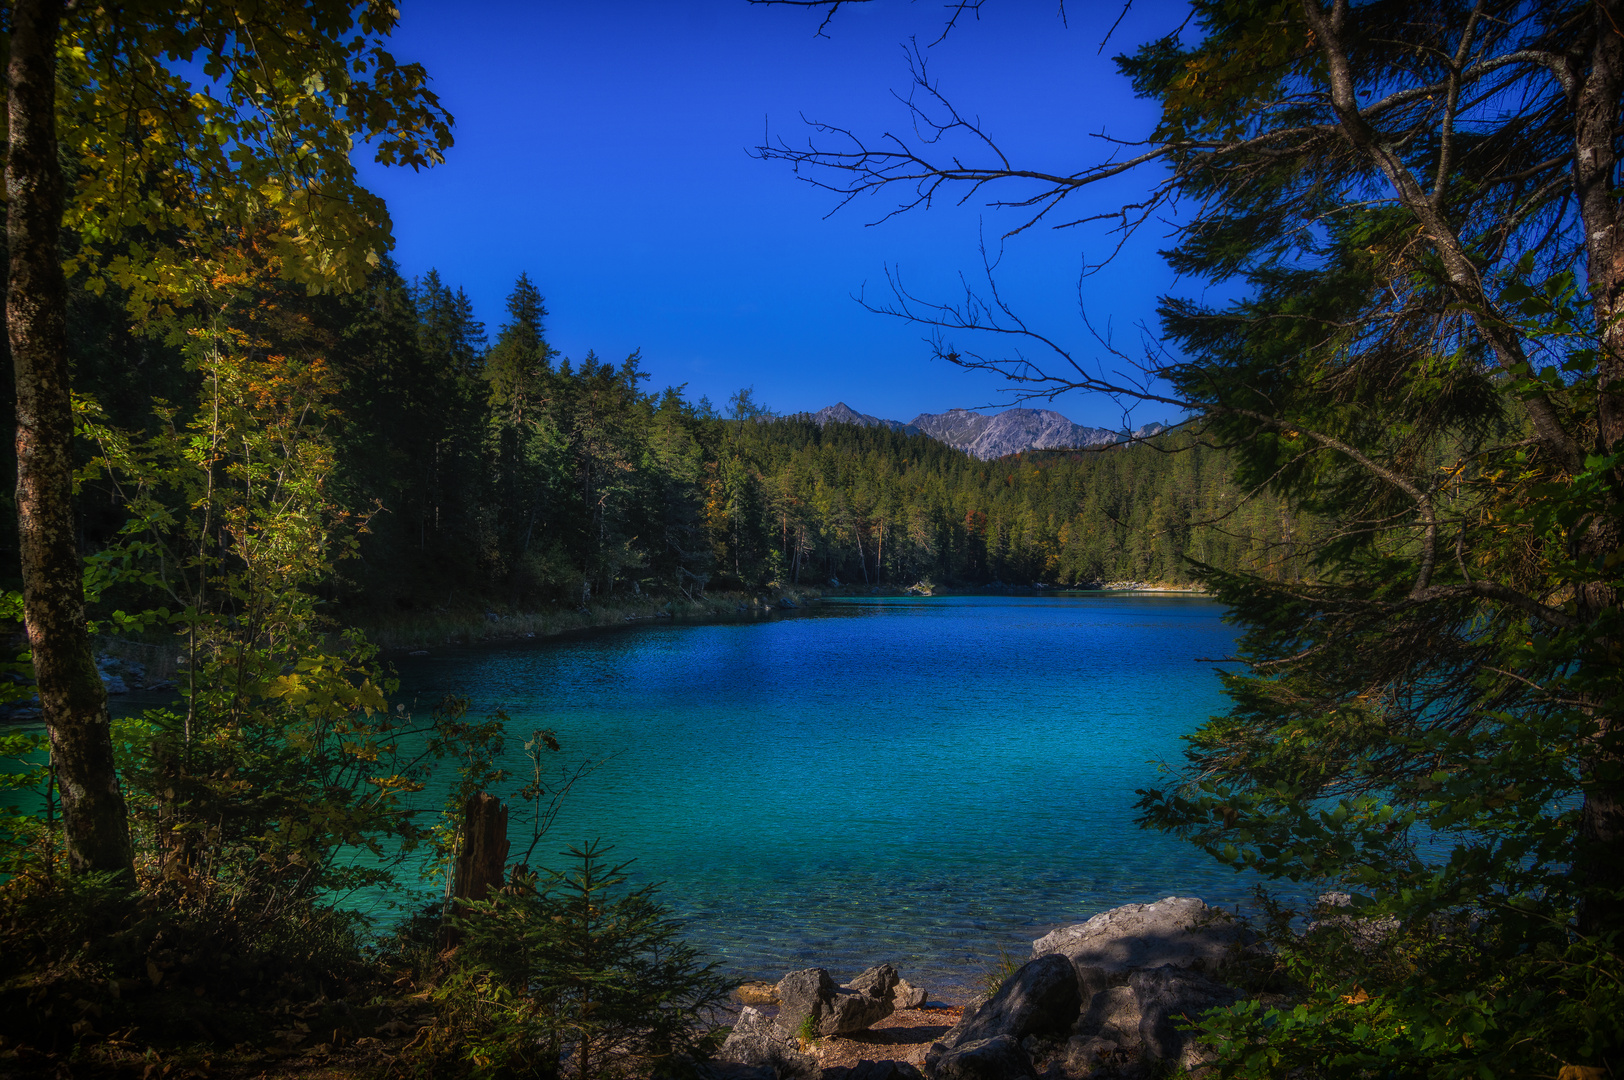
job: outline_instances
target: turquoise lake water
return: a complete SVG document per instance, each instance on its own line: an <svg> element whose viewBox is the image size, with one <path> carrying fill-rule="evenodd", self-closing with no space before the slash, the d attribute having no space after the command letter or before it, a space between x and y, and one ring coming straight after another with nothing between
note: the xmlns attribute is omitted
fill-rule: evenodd
<svg viewBox="0 0 1624 1080"><path fill-rule="evenodd" d="M1160 764L1179 761L1180 738L1225 706L1211 660L1231 654L1235 636L1218 605L1199 597L1146 594L826 600L799 611L715 624L642 623L620 630L395 658L405 699L424 712L447 693L471 698L473 718L500 707L512 717L506 765L521 776L508 786L515 857L529 844L523 804L514 796L527 766L521 745L534 727L554 727L568 757L610 758L572 793L534 861L557 866L561 849L601 838L632 863L634 881L663 883L660 896L688 922L687 937L740 978L777 978L788 970L821 965L842 979L885 960L941 1000L960 1001L1002 952L1024 958L1034 937L1116 905L1184 894L1226 906L1250 900L1254 884L1184 843L1134 826L1135 790L1158 783ZM433 898L425 892L350 898L385 921ZM153 703L115 697L120 713Z"/></svg>
<svg viewBox="0 0 1624 1080"><path fill-rule="evenodd" d="M1032 937L1116 905L1179 894L1228 905L1250 898L1251 882L1170 837L1134 827L1134 790L1158 782L1159 764L1178 761L1180 737L1224 706L1211 659L1229 655L1235 638L1218 605L1196 596L1138 595L827 600L804 612L718 625L643 624L623 631L398 659L403 694L423 707L449 692L472 698L474 715L500 706L513 718L509 766L523 769L522 736L538 725L556 729L567 755L616 756L574 791L538 854L601 838L645 881L663 882L662 897L689 922L689 938L739 976L775 979L785 971L818 964L843 977L886 959L936 994L973 982L1000 953L1026 956ZM528 841L516 806L512 830L519 851Z"/></svg>

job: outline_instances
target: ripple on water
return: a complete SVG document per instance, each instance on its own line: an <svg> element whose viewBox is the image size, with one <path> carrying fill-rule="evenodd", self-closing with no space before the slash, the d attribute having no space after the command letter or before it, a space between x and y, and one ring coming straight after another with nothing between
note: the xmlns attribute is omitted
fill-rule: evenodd
<svg viewBox="0 0 1624 1080"><path fill-rule="evenodd" d="M741 977L771 977L814 962L843 977L886 959L934 990L971 984L1001 950L1023 956L1036 935L1112 906L1182 893L1229 905L1249 897L1252 884L1175 839L1134 827L1135 790L1157 783L1159 764L1178 760L1180 738L1225 704L1207 658L1228 655L1235 641L1218 605L1197 597L1140 595L823 602L808 613L751 623L698 626L644 625L632 631L402 659L403 693L429 700L450 690L511 715L515 734L552 726L571 755L614 756L573 794L539 852L602 837L687 920L690 938ZM520 738L510 740L511 768L523 767Z"/></svg>

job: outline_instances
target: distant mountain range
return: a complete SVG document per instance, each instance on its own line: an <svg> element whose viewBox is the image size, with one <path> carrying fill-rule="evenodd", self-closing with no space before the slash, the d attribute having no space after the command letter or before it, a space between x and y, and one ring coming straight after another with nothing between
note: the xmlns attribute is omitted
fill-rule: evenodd
<svg viewBox="0 0 1624 1080"><path fill-rule="evenodd" d="M860 413L842 402L816 411L811 418L821 426L832 422L884 427L906 434L925 434L985 461L1011 454L1033 449L1054 450L1095 447L1117 443L1128 438L1145 438L1167 429L1164 423L1146 424L1129 433L1078 425L1053 410L1016 408L989 415L956 408L940 414L921 413L908 423Z"/></svg>

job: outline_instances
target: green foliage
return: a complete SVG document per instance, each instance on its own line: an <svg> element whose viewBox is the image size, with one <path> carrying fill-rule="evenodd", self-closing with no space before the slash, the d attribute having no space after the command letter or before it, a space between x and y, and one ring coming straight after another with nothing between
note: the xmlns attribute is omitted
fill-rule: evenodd
<svg viewBox="0 0 1624 1080"><path fill-rule="evenodd" d="M318 893L382 880L378 869L344 865L340 856L359 845L380 856L383 837L395 837L408 849L419 835L403 800L419 779L400 757L400 719L389 716L372 650L355 634L330 638L315 591L356 526L324 493L332 447L323 430L334 385L319 357L268 355L251 330L262 308L237 311L239 326L192 333L191 362L200 377L203 398L189 410L160 403L157 432L137 438L108 425L92 401L80 404L81 432L101 450L86 471L105 473L130 511L119 538L87 561L87 591L93 599L110 589L129 599L158 603L131 616L115 609L112 622L177 635L182 661L182 710L154 710L119 726L121 772L152 874L183 896L218 890L256 906L306 902Z"/></svg>
<svg viewBox="0 0 1624 1080"><path fill-rule="evenodd" d="M133 3L114 7L70 6L65 11L58 61L58 138L73 175L64 226L79 240L68 273L86 272L91 289L117 288L140 317L172 314L244 262L240 238L257 230L263 248L286 275L315 289L357 287L392 243L383 202L358 184L352 150L366 146L379 163L420 168L437 163L451 143L450 118L439 105L419 64L400 64L382 47L399 16L387 5L330 0L308 5L261 0L246 6Z"/></svg>
<svg viewBox="0 0 1624 1080"><path fill-rule="evenodd" d="M809 1014L803 1018L795 1033L796 1038L803 1047L815 1046L821 1039L816 1020Z"/></svg>
<svg viewBox="0 0 1624 1080"><path fill-rule="evenodd" d="M1496 5L1491 26L1455 6L1423 27L1403 4L1353 5L1323 24L1318 4L1194 3L1198 35L1155 42L1122 63L1140 90L1161 100L1165 137L1212 136L1170 146L1175 188L1203 206L1170 259L1181 272L1230 283L1238 299L1218 306L1167 298L1162 316L1180 359L1159 371L1231 451L1241 484L1262 484L1322 524L1303 551L1299 584L1209 565L1199 575L1243 629L1240 669L1223 676L1233 706L1189 738L1186 773L1141 803L1147 823L1183 834L1234 867L1356 894L1355 923L1384 930L1362 953L1356 934L1277 935L1277 951L1300 992L1289 1006L1240 1005L1205 1022L1226 1041L1227 1076L1552 1075L1567 1063L1616 1067L1624 1050L1620 949L1624 934L1624 751L1620 536L1624 534L1624 458L1604 387L1618 356L1611 259L1590 246L1597 219L1554 194L1589 155L1563 92L1540 70L1502 61L1530 42L1592 62L1591 5ZM1333 72L1343 69L1362 115L1357 124L1330 107ZM1463 80L1446 94L1411 93L1435 80ZM1441 59L1470 43L1470 73Z"/></svg>
<svg viewBox="0 0 1624 1080"><path fill-rule="evenodd" d="M454 920L464 936L456 972L436 991L451 1030L432 1051L440 1056L459 1054L479 1075L566 1074L577 1077L676 1074L700 1045L710 1009L724 1000L728 987L715 968L679 939L680 926L655 899L653 886L628 888L624 864L611 866L604 861L605 849L594 844L566 852L575 865L565 872L549 871L543 879L516 868L509 885L485 902L466 904Z"/></svg>
<svg viewBox="0 0 1624 1080"><path fill-rule="evenodd" d="M433 274L408 284L386 260L356 295L305 297L260 276L237 280L226 322L293 371L313 358L322 366L300 377L322 386L320 480L322 505L349 515L339 542L322 556L338 573L324 578L322 597L340 600L346 619L365 625L548 607L635 601L643 596L698 598L707 588L745 592L768 584L821 585L829 579L902 588L926 580L948 588L1008 582L1192 581L1188 558L1224 569L1253 569L1284 580L1303 576L1314 517L1285 507L1277 495L1231 483L1231 455L1176 434L1147 445L1083 454L1041 453L982 463L924 437L768 415L753 399L731 403L729 416L686 401L678 387L650 394L637 355L618 363L561 360L545 340L546 304L528 278L516 283L506 318L490 346L466 296ZM98 425L154 439L170 421L130 412L121 358L137 346L108 336L80 345L81 392L109 406ZM208 331L167 350L146 341L147 393L168 394L183 418L204 387L197 377ZM128 490L87 472L82 481L90 551L130 545ZM181 605L131 595L128 575L96 613L111 624L115 612Z"/></svg>
<svg viewBox="0 0 1624 1080"><path fill-rule="evenodd" d="M0 808L0 875L15 875L25 867L42 859L50 861L45 853L53 843L56 812L54 787L49 762L49 742L47 734L11 731L0 734Z"/></svg>
<svg viewBox="0 0 1624 1080"><path fill-rule="evenodd" d="M352 505L378 499L389 511L372 519L354 565L354 599L386 622L399 611L443 607L464 592L495 607L590 603L633 593L698 597L708 586L735 590L826 581L907 586L926 578L944 585L1127 580L1190 581L1187 557L1228 569L1257 568L1276 577L1300 576L1304 564L1293 553L1312 537L1313 520L1284 510L1275 495L1232 487L1227 456L1173 435L1156 445L1077 455L1041 454L983 463L921 436L768 416L752 401L735 401L727 418L688 404L677 388L646 395L637 356L616 367L588 358L556 364L539 330L543 309L528 280L516 286L507 323L480 368L473 343L431 357L420 344L472 334L452 295L432 275L413 296L382 272L379 288L396 289L398 328L390 335L370 333L342 409L370 420L339 433L340 477ZM396 352L378 353L378 340L396 341Z"/></svg>
<svg viewBox="0 0 1624 1080"><path fill-rule="evenodd" d="M1575 939L1559 926L1516 926L1455 911L1419 923L1372 919L1368 901L1353 913L1334 916L1304 935L1290 925L1291 911L1269 904L1269 937L1286 986L1293 991L1284 1005L1252 999L1207 1015L1201 1027L1225 1051L1222 1071L1225 1076L1275 1076L1298 1070L1329 1076L1411 1075L1424 1068L1429 1074L1483 1075L1485 1049L1500 1061L1548 1062L1554 1047L1571 1056L1604 1058L1617 1037L1624 992L1616 976L1621 957L1590 939ZM1470 1070L1461 1070L1461 1058L1475 1059Z"/></svg>
<svg viewBox="0 0 1624 1080"><path fill-rule="evenodd" d="M1000 945L997 961L984 975L981 982L982 999L989 999L997 993L1008 979L1018 971L1022 963L1019 959L1010 955L1004 947Z"/></svg>

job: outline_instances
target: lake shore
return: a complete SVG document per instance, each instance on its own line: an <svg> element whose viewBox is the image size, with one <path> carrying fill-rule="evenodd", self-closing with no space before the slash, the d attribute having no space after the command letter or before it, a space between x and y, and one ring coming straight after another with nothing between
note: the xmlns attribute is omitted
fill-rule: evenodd
<svg viewBox="0 0 1624 1080"><path fill-rule="evenodd" d="M421 613L405 613L385 619L361 618L354 622L370 642L386 653L552 637L663 620L684 624L703 624L798 610L824 595L820 589L794 587L753 592L711 592L694 599L639 597L576 608L561 606L528 610L439 610Z"/></svg>
<svg viewBox="0 0 1624 1080"><path fill-rule="evenodd" d="M354 624L385 653L555 637L588 631L612 629L647 621L668 620L693 626L797 611L824 599L1024 595L1039 596L1080 593L1205 595L1205 589L1186 583L1114 581L1073 585L1012 585L1001 583L965 588L950 588L921 584L907 586L842 583L837 585L769 587L756 591L709 592L693 599L643 596L577 608L562 606L515 611L470 609L395 614L387 618L360 618Z"/></svg>

